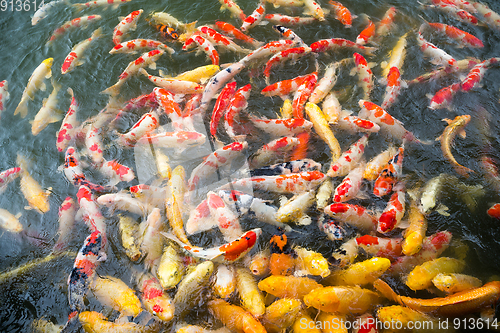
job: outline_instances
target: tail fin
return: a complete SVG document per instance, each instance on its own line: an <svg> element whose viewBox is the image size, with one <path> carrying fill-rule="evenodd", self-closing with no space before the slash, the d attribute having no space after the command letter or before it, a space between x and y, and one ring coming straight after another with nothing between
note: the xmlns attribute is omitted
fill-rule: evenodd
<svg viewBox="0 0 500 333"><path fill-rule="evenodd" d="M78 13L82 11L86 8L88 7L83 3L76 3L71 5L76 9L76 13Z"/></svg>
<svg viewBox="0 0 500 333"><path fill-rule="evenodd" d="M19 104L16 108L14 114L14 115L18 115L16 114L20 113L21 117L24 118L27 116L28 110L28 101L24 94Z"/></svg>
<svg viewBox="0 0 500 333"><path fill-rule="evenodd" d="M184 29L186 34L190 34L194 33L196 29L196 25L197 21L193 21L195 22L190 22L192 23L185 24Z"/></svg>
<svg viewBox="0 0 500 333"><path fill-rule="evenodd" d="M384 281L380 279L377 279L377 280L373 282L373 286L385 297L388 299L398 303L403 306L405 305L402 301L400 296L394 292L394 290Z"/></svg>
<svg viewBox="0 0 500 333"><path fill-rule="evenodd" d="M102 91L101 94L107 94L113 97L117 96L119 94L119 90L120 86L119 87L118 83Z"/></svg>

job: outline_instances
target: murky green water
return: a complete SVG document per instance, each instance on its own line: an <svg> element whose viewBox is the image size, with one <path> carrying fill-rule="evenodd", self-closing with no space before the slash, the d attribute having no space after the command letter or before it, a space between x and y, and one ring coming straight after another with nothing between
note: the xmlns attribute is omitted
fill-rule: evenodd
<svg viewBox="0 0 500 333"><path fill-rule="evenodd" d="M199 25L212 23L216 20L224 20L239 25L227 12L219 12L220 4L217 0L194 1L159 1L133 0L114 10L89 9L81 14L102 14L98 25L104 28L105 37L96 41L86 52L86 63L67 75L61 75L60 66L74 44L88 37L97 26L93 24L87 29L73 31L55 42L53 48L46 48L45 44L54 29L78 15L64 3L52 9L48 17L35 26L30 25L33 12L0 11L0 80L8 79L10 96L0 120L0 171L15 166L16 154L20 153L32 160L31 174L45 188L52 188L50 199L51 210L43 215L23 209L28 204L19 189L19 181L10 184L6 192L0 196L0 206L15 214L22 211L21 222L27 230L48 240L47 246L34 245L25 238L5 232L0 237L0 270L8 271L30 260L48 255L57 236L57 212L60 204L68 195L75 196L76 190L57 169L63 162L64 155L58 152L55 145L55 134L61 123L51 124L35 137L31 133L30 119L34 118L48 92L37 92L35 100L29 102L29 114L24 120L13 114L28 80L34 69L46 58L54 57L53 77L63 88L59 96L59 109L66 111L70 102L69 95L63 93L68 87L72 88L80 104L78 119L82 121L98 113L107 104L107 96L99 93L116 82L118 76L135 55L110 55L112 31L120 16L125 16L133 10L144 9L143 17L130 37L158 39L158 34L143 18L153 11L165 11L184 22L198 21ZM428 218L428 235L438 230L450 230L455 240L460 240L468 247L466 272L487 281L494 275L500 275L500 230L498 222L485 215L490 203L500 201L499 195L486 183L479 164L479 158L484 151L491 157L500 158L498 148L500 68L492 68L486 73L482 88L455 97L453 111L429 109L426 95L456 81L456 77L418 85L404 91L390 113L423 140L433 140L441 134L445 126L441 119L469 113L473 118L467 129L467 139L457 139L453 152L459 163L476 171L469 179L462 179L468 184L480 184L486 187L487 195L480 198L474 211L469 210L459 198L460 193L446 195L440 200L449 207L451 216L446 217L433 212ZM458 49L444 39L436 36L431 40L458 59L473 56L483 60L500 55L500 33L485 27L475 27L458 22L435 11L420 9L416 1L344 0L344 4L356 15L365 13L379 20L390 6L397 6L396 30L382 42L376 56L367 60L378 63L384 60L401 35L409 31L408 53L404 66L404 79L411 79L434 68L423 56L414 39L421 21L419 15L430 21L452 24L481 38L486 46L482 49ZM73 264L74 257L65 257L4 282L0 289L0 332L26 332L33 319L43 317L62 324L66 321L68 310L66 281ZM440 145L407 145L403 172L409 176L409 185L420 180L424 182L441 173L455 174L452 168L442 155ZM354 40L365 25L360 18L354 21L353 28L347 29L330 16L325 23L317 23L295 29L307 44L323 38L340 37ZM131 264L121 250L115 218L109 217L109 235L108 260L99 265L98 274L121 277L126 282L130 281L130 270ZM258 92L266 85L259 71L244 71L236 77L239 86L249 83L249 73L253 87L248 112L272 117L281 107L281 99L262 97ZM173 46L177 51L172 57L164 56L157 62L158 68L172 75L209 63L204 54L185 53L179 44ZM291 234L292 241L328 255L337 244L330 241L313 225L295 228L303 233ZM272 71L271 82L289 78L311 71L314 65L312 58L303 58L294 65L289 63ZM122 151L105 139L107 160L116 159L128 166L144 165L137 160L133 150ZM152 91L153 85L143 78L133 78L125 85L122 98L126 99ZM328 166L329 154L324 143L313 135L308 156ZM77 222L69 249L77 252L88 232L84 223ZM366 154L369 159L389 145L382 135L372 135ZM250 33L256 40L267 41L278 39L270 25L253 28ZM355 87L351 94L342 100L344 109L358 110L357 102L363 92ZM352 89L356 82L345 69L341 75L334 90ZM342 51L337 53L322 54L318 58L321 67L352 54ZM191 152L184 164L189 171L200 162L204 149ZM337 135L343 150L358 138L339 131ZM254 150L268 141L259 132L249 139ZM372 95L372 101L381 103L385 89L377 85ZM240 5L247 15L255 8L257 1L240 1ZM221 63L236 62L240 56L225 52L221 57ZM265 231L260 243L265 247L273 228L259 224ZM491 0L485 1L495 12L500 12L500 2ZM365 203L383 210L385 201L370 200ZM210 237L221 237L213 232L199 239L200 244L208 244ZM99 182L99 173L87 170L88 177ZM103 307L91 300L89 309L101 311ZM140 181L148 180L147 171L138 171ZM275 9L268 5L268 12L288 13L283 8ZM245 220L242 226L247 229L255 227ZM374 67L374 74L380 78L380 67ZM459 255L451 248L447 253L451 256ZM477 111L480 105L486 109L486 113ZM328 7L327 1L320 1L321 5ZM129 119L131 125L138 119Z"/></svg>

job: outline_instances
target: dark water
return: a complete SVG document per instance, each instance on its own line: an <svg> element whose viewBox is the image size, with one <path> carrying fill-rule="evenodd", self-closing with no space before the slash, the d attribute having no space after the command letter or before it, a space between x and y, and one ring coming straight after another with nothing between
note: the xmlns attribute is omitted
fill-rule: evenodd
<svg viewBox="0 0 500 333"><path fill-rule="evenodd" d="M8 79L10 96L0 120L0 171L15 166L16 154L21 153L32 161L31 174L45 188L52 188L50 199L51 210L43 215L23 209L28 204L19 189L19 182L15 181L0 198L0 206L15 214L22 211L21 222L25 229L48 240L48 246L33 245L24 238L5 232L0 236L0 270L7 271L34 259L47 256L57 236L57 209L67 195L75 196L76 190L57 169L63 162L63 154L57 152L54 136L61 123L51 124L35 137L31 133L30 119L34 118L48 92L38 92L34 101L29 101L29 115L24 119L13 115L31 73L45 58L54 57L53 77L62 87L58 105L61 110L68 110L70 100L64 91L71 86L80 104L78 117L81 121L98 113L107 104L107 96L99 93L116 82L118 76L136 55L110 55L112 32L120 17L138 9L144 9L143 16L130 38L159 38L158 33L143 19L152 11L165 11L184 22L198 21L199 25L212 23L216 20L224 20L239 25L228 13L219 11L220 5L216 0L194 1L156 1L134 0L114 10L92 9L81 14L102 14L102 20L86 29L73 31L56 41L51 49L44 46L54 29L79 14L63 3L54 7L48 17L35 26L31 26L31 17L34 12L0 11L0 80ZM470 185L482 184L488 193L479 199L474 211L469 210L460 199L460 194L452 190L442 196L441 201L450 208L451 216L446 217L434 212L428 217L429 227L427 234L446 229L452 232L455 240L459 240L468 247L466 272L487 281L500 274L500 229L497 222L485 214L489 205L500 200L498 193L486 182L479 164L481 153L486 151L492 158L500 158L498 133L500 72L499 68L491 68L485 75L482 88L455 97L453 111L428 109L428 94L456 81L457 76L414 86L404 91L390 113L421 139L432 141L442 133L446 125L441 119L469 113L473 118L467 129L467 139L456 139L453 153L459 163L476 171L470 178L461 180ZM409 80L433 69L416 44L415 35L423 17L429 21L452 24L473 34L484 41L484 49L458 49L444 38L434 35L431 40L458 59L472 56L483 60L500 55L500 32L484 27L476 27L458 22L434 10L419 8L417 1L366 1L344 0L344 4L356 15L366 13L378 21L390 6L397 6L396 28L383 41L375 55L367 61L378 63L388 59L388 53L403 34L410 30L403 77ZM65 323L68 313L66 280L75 258L67 257L49 263L3 283L0 289L0 332L26 332L33 319L43 317L58 323ZM442 155L439 142L429 145L407 145L403 173L408 176L409 184L428 180L442 173L454 174L453 169ZM339 37L353 40L364 27L363 20L356 18L351 29L347 29L331 17L325 22L299 27L294 30L308 44L323 38ZM98 274L118 276L128 283L130 279L130 263L121 250L115 218L110 217L108 231L111 245L108 249L108 260L99 266ZM236 77L239 86L249 83L249 73L253 89L247 112L272 117L281 107L281 99L262 97L258 92L266 85L258 71L244 71ZM174 56L164 56L157 62L158 68L172 75L209 63L204 54L185 53L177 43ZM60 66L74 44L88 37L98 25L103 27L105 36L93 43L86 53L86 63L67 75L61 75ZM290 235L293 242L329 255L338 244L331 242L313 225L295 228L301 232ZM148 160L134 154L134 150L122 151L105 139L107 161L115 158L126 165L135 166L140 181L149 181ZM355 86L356 80L343 70L334 89L349 91L342 99L343 108L358 111L357 102L363 92ZM304 58L293 64L274 69L271 82L291 78L311 71L314 66L313 58ZM128 80L122 91L124 99L150 92L153 84L141 77ZM313 135L308 155L328 167L330 158L325 144ZM366 154L368 159L387 147L389 141L381 135L372 135ZM250 33L256 40L267 41L278 39L270 25L254 27ZM209 146L189 152L189 160L173 160L184 164L188 172L199 163ZM83 223L78 222L69 249L77 252L88 232ZM321 69L331 62L350 56L350 52L339 51L320 55L318 59ZM343 149L347 148L357 137L340 132L337 136ZM249 142L254 150L268 141L256 132ZM381 103L385 89L378 84L372 95L372 102ZM247 15L256 7L257 1L241 1L240 5ZM225 52L221 57L221 64L237 61L240 56ZM260 246L265 245L274 229L262 225L264 232ZM211 237L221 237L213 233L195 240L201 245L208 245ZM500 2L491 0L485 1L495 12L500 12ZM383 209L385 201L367 201L371 206ZM91 299L90 309L102 312L102 307ZM283 8L275 9L268 5L268 12L290 13ZM99 175L89 170L89 177L99 182ZM381 78L379 66L372 68L376 77ZM446 254L456 256L453 246ZM291 15L301 15L299 9L291 11ZM329 5L324 0L319 3L326 9ZM246 228L254 227L247 221L242 225ZM130 126L138 119L130 119Z"/></svg>

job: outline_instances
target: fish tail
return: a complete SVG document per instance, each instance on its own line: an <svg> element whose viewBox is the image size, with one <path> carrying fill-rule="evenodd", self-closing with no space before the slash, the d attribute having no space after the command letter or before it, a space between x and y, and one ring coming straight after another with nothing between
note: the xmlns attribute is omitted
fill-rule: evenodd
<svg viewBox="0 0 500 333"><path fill-rule="evenodd" d="M25 118L27 116L28 110L27 99L23 97L20 102L19 104L16 108L14 112L14 115L20 114L22 118Z"/></svg>
<svg viewBox="0 0 500 333"><path fill-rule="evenodd" d="M398 303L403 306L404 306L400 296L394 292L394 290L384 281L380 279L377 279L377 280L373 282L373 285L377 291L379 291L382 295L388 299Z"/></svg>
<svg viewBox="0 0 500 333"><path fill-rule="evenodd" d="M374 52L378 49L375 47L364 47L365 55L370 56L374 56Z"/></svg>
<svg viewBox="0 0 500 333"><path fill-rule="evenodd" d="M81 3L76 3L72 5L76 10L77 14L78 13L82 11L86 8L85 4Z"/></svg>
<svg viewBox="0 0 500 333"><path fill-rule="evenodd" d="M185 25L185 31L187 34L191 34L195 32L196 28L196 25L197 21L196 21L189 23Z"/></svg>
<svg viewBox="0 0 500 333"><path fill-rule="evenodd" d="M116 85L111 86L108 88L102 91L101 94L107 94L113 96L113 97L118 95L119 93L119 85L115 84Z"/></svg>

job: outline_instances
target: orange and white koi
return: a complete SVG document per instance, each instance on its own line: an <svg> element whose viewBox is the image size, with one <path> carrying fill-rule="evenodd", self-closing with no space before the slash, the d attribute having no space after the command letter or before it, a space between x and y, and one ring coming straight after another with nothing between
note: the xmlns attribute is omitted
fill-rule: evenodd
<svg viewBox="0 0 500 333"><path fill-rule="evenodd" d="M401 225L401 221L405 213L405 192L403 183L397 183L393 188L394 193L391 196L387 205L378 220L377 232L385 234L400 226Z"/></svg>
<svg viewBox="0 0 500 333"><path fill-rule="evenodd" d="M8 169L1 172L0 173L0 194L4 192L7 188L8 184L14 180L22 174L22 170L21 167L14 167Z"/></svg>
<svg viewBox="0 0 500 333"><path fill-rule="evenodd" d="M24 207L28 209L33 209L37 210L40 214L44 214L50 210L50 204L48 198L50 194L50 190L43 191L39 183L29 174L28 169L28 161L22 155L18 154L17 157L16 162L21 169L20 174L20 188L23 195L28 202L30 207Z"/></svg>
<svg viewBox="0 0 500 333"><path fill-rule="evenodd" d="M464 10L453 4L441 3L437 5L423 5L424 8L436 8L456 19L462 22L471 24L478 25L478 19L470 13L468 11Z"/></svg>
<svg viewBox="0 0 500 333"><path fill-rule="evenodd" d="M455 71L459 70L458 69L457 61L450 55L443 50L438 48L433 44L424 39L424 38L419 30L418 34L417 41L420 46L422 51L429 57L431 58L430 62L436 65L440 65L446 67L450 67Z"/></svg>
<svg viewBox="0 0 500 333"><path fill-rule="evenodd" d="M396 102L402 88L406 88L407 86L406 82L401 80L399 68L394 66L389 69L389 72L386 79L381 80L381 82L386 82L387 86L386 85L386 90L383 101L381 105L381 109L387 109L391 106Z"/></svg>
<svg viewBox="0 0 500 333"><path fill-rule="evenodd" d="M217 129L219 121L228 108L230 102L234 96L236 92L237 82L230 82L223 88L221 92L217 98L212 114L210 122L210 132L213 137L216 137Z"/></svg>
<svg viewBox="0 0 500 333"><path fill-rule="evenodd" d="M335 13L335 18L341 22L344 26L348 28L352 27L352 19L356 17L356 16L351 15L351 12L343 5L340 2L336 1L330 0L329 3L332 7Z"/></svg>
<svg viewBox="0 0 500 333"><path fill-rule="evenodd" d="M132 76L136 75L139 71L139 69L148 66L152 68L156 68L156 61L163 55L165 51L156 49L143 54L135 60L129 63L126 69L120 74L118 82L114 85L101 92L105 94L109 94L112 96L116 96L119 92L119 90L124 83Z"/></svg>
<svg viewBox="0 0 500 333"><path fill-rule="evenodd" d="M224 326L235 332L252 333L266 333L266 330L262 324L249 312L248 312L239 306L233 305L221 299L215 299L208 302L208 308L212 315L223 323Z"/></svg>
<svg viewBox="0 0 500 333"><path fill-rule="evenodd" d="M404 155L404 147L399 147L398 151L384 167L380 173L375 181L373 192L375 196L381 197L391 192L394 185L401 176L402 174L402 166Z"/></svg>
<svg viewBox="0 0 500 333"><path fill-rule="evenodd" d="M451 163L454 168L456 172L465 177L469 177L468 173L474 171L461 165L456 161L451 152L451 146L453 142L456 135L459 134L465 139L465 132L464 127L469 123L471 119L471 115L461 115L463 116L458 116L453 120L451 120L446 118L442 120L448 122L448 125L443 132L441 136L436 139L441 141L441 149L445 158Z"/></svg>
<svg viewBox="0 0 500 333"><path fill-rule="evenodd" d="M366 252L367 254L378 257L387 258L393 260L398 257L402 255L402 247L401 249L402 238L398 237L387 238L385 237L379 237L368 235L364 235L356 238L356 244Z"/></svg>
<svg viewBox="0 0 500 333"><path fill-rule="evenodd" d="M119 45L122 41L122 37L129 31L136 29L137 23L143 11L142 9L131 12L129 15L128 15L114 28L113 33L112 40L115 45Z"/></svg>
<svg viewBox="0 0 500 333"><path fill-rule="evenodd" d="M318 3L313 0L303 0L304 6L305 7L304 14L309 16L313 16L315 18L320 21L325 21L325 13L324 11Z"/></svg>
<svg viewBox="0 0 500 333"><path fill-rule="evenodd" d="M347 131L351 133L363 132L364 133L377 133L380 129L379 125L369 120L363 119L359 117L350 115L344 115L341 113L335 126L342 130Z"/></svg>
<svg viewBox="0 0 500 333"><path fill-rule="evenodd" d="M430 98L431 96L429 108L433 110L442 108L446 108L450 109L452 101L454 97L461 89L461 82L458 82L445 87L436 92L433 96L429 95Z"/></svg>
<svg viewBox="0 0 500 333"><path fill-rule="evenodd" d="M500 204L498 203L496 203L492 205L491 206L487 211L487 213L490 217L500 219Z"/></svg>
<svg viewBox="0 0 500 333"><path fill-rule="evenodd" d="M360 54L355 52L353 55L356 67L354 68L358 75L358 81L362 88L364 92L363 99L369 99L369 97L373 88L373 74L365 58Z"/></svg>
<svg viewBox="0 0 500 333"><path fill-rule="evenodd" d="M375 24L370 20L368 20L368 24L360 33L357 37L356 40L356 44L360 45L364 45L370 42L374 38L376 30Z"/></svg>
<svg viewBox="0 0 500 333"><path fill-rule="evenodd" d="M172 113L176 113L179 117L183 114L179 106L175 100L175 95L171 92L166 89L158 87L156 87L152 90L157 101L167 115Z"/></svg>
<svg viewBox="0 0 500 333"><path fill-rule="evenodd" d="M84 16L76 18L66 22L54 31L51 36L49 40L46 44L47 46L51 46L54 41L62 36L71 30L81 27L82 28L86 28L89 24L99 20L102 18L100 15L87 15L89 16Z"/></svg>
<svg viewBox="0 0 500 333"><path fill-rule="evenodd" d="M153 112L149 112L144 114L134 125L127 133L122 134L118 134L117 143L124 147L133 147L142 137L147 135L157 128L159 124L159 118L157 114Z"/></svg>
<svg viewBox="0 0 500 333"><path fill-rule="evenodd" d="M222 6L221 7L221 11L226 9L230 11L233 17L237 18L243 21L246 19L246 16L236 2L232 0L219 0Z"/></svg>
<svg viewBox="0 0 500 333"><path fill-rule="evenodd" d="M92 1L85 3L76 3L72 5L72 6L76 7L78 11L84 10L85 9L89 9L101 7L105 7L104 10L106 10L110 5L113 9L117 9L119 5L130 1L132 0L95 0L97 1Z"/></svg>
<svg viewBox="0 0 500 333"><path fill-rule="evenodd" d="M241 31L247 31L261 22L264 17L265 11L265 5L262 1L251 15L247 16L243 22L242 26L241 27Z"/></svg>
<svg viewBox="0 0 500 333"><path fill-rule="evenodd" d="M210 41L214 46L220 46L231 51L243 53L249 53L250 51L241 47L228 38L221 34L215 30L207 26L202 26L197 28L198 32L206 39Z"/></svg>
<svg viewBox="0 0 500 333"><path fill-rule="evenodd" d="M250 119L256 127L274 136L282 137L287 135L300 133L311 130L313 123L303 118L277 119L263 119L254 117L250 117Z"/></svg>
<svg viewBox="0 0 500 333"><path fill-rule="evenodd" d="M78 186L84 185L96 192L104 192L110 189L99 185L94 184L87 180L81 168L78 154L74 147L69 146L67 149L65 155L64 169L64 173L68 181L74 185L80 187Z"/></svg>
<svg viewBox="0 0 500 333"><path fill-rule="evenodd" d="M480 48L484 47L483 42L478 38L473 35L455 27L450 25L439 23L434 23L428 22L427 24L432 28L437 31L441 32L445 34L459 43L459 47L463 47Z"/></svg>
<svg viewBox="0 0 500 333"><path fill-rule="evenodd" d="M84 185L80 185L77 194L77 198L82 218L92 232L96 230L102 233L102 243L104 247L107 243L106 232L106 221L102 214L100 209L97 204L97 200L93 194L88 186Z"/></svg>
<svg viewBox="0 0 500 333"><path fill-rule="evenodd" d="M323 100L333 87L336 83L337 79L337 71L340 65L346 61L342 60L342 61L332 63L328 65L325 69L324 75L318 82L316 86L309 99L309 102L316 104Z"/></svg>
<svg viewBox="0 0 500 333"><path fill-rule="evenodd" d="M22 118L26 117L28 110L28 99L33 100L36 92L40 89L43 91L47 90L44 81L45 78L50 78L52 74L51 68L53 64L53 58L47 58L35 69L29 79L20 101L14 112L14 115L20 114Z"/></svg>
<svg viewBox="0 0 500 333"><path fill-rule="evenodd" d="M279 81L273 84L266 86L261 92L262 95L270 97L273 96L279 96L283 99L287 98L289 94L294 93L309 75L302 75L304 76L299 76L292 79Z"/></svg>
<svg viewBox="0 0 500 333"><path fill-rule="evenodd" d="M74 96L73 90L70 88L68 88L68 92L71 96L71 103L69 108L62 122L61 126L56 135L57 139L56 142L56 146L59 152L63 151L67 148L71 141L75 140L78 133L79 133L78 129L79 123L77 119L76 113L78 110L79 105Z"/></svg>
<svg viewBox="0 0 500 333"><path fill-rule="evenodd" d="M300 47L301 46L306 46L306 45L300 37L294 32L290 29L280 25L273 25L272 28L284 38L287 40L290 40Z"/></svg>
<svg viewBox="0 0 500 333"><path fill-rule="evenodd" d="M207 204L210 211L210 214L216 222L219 229L224 237L225 241L230 242L235 240L239 238L243 233L239 220L236 214L231 211L225 204L223 200L217 194L213 192L209 192L207 195Z"/></svg>
<svg viewBox="0 0 500 333"><path fill-rule="evenodd" d="M32 134L35 136L39 134L43 129L51 123L57 122L61 120L63 116L59 109L57 109L57 105L59 101L57 97L60 90L61 86L53 81L52 83L53 87L53 91L51 93L48 98L44 99L43 105L37 113L32 123Z"/></svg>
<svg viewBox="0 0 500 333"><path fill-rule="evenodd" d="M292 109L293 117L299 119L304 117L303 113L304 109L304 106L314 90L317 82L317 72L313 72L307 76L301 85L297 89L293 97L292 104Z"/></svg>
<svg viewBox="0 0 500 333"><path fill-rule="evenodd" d="M500 58L490 58L480 63L473 67L466 77L462 80L461 85L461 91L467 92L473 89L478 86L483 78L488 67L494 64L499 64Z"/></svg>
<svg viewBox="0 0 500 333"><path fill-rule="evenodd" d="M19 214L14 215L7 210L5 209L0 208L0 228L7 231L15 233L19 233L23 231L23 225L20 223L19 218L21 217L22 213L17 213Z"/></svg>
<svg viewBox="0 0 500 333"><path fill-rule="evenodd" d="M397 11L396 7L390 7L385 13L382 19L379 23L376 30L376 34L377 38L383 37L384 36L388 34L393 27L394 23L394 19L397 12Z"/></svg>
<svg viewBox="0 0 500 333"><path fill-rule="evenodd" d="M301 26L306 24L310 24L316 21L317 21L317 19L313 17L293 17L291 16L274 13L272 14L267 14L265 17L266 20L274 24L286 26Z"/></svg>
<svg viewBox="0 0 500 333"><path fill-rule="evenodd" d="M141 50L146 49L160 49L166 51L170 54L172 54L176 51L161 42L155 40L149 39L134 39L115 45L109 52L110 54L114 54L127 53L132 54L136 53Z"/></svg>
<svg viewBox="0 0 500 333"><path fill-rule="evenodd" d="M107 161L103 163L99 170L102 174L109 178L111 178L110 185L114 185L119 182L130 182L135 179L135 175L132 169L120 163L116 160L110 160L112 161Z"/></svg>
<svg viewBox="0 0 500 333"><path fill-rule="evenodd" d="M361 187L362 181L362 177L364 170L365 164L361 162L359 166L351 170L338 186L335 189L333 197L333 201L336 203L344 202L353 199L358 193Z"/></svg>
<svg viewBox="0 0 500 333"><path fill-rule="evenodd" d="M151 274L147 273L136 276L136 279L138 287L140 291L140 296L142 303L147 311L155 316L162 321L166 322L172 320L174 316L175 308L173 301L168 294L165 292L157 278Z"/></svg>
<svg viewBox="0 0 500 333"><path fill-rule="evenodd" d="M454 71L449 67L444 67L422 75L410 81L407 81L408 85L425 82L429 80L434 79L440 78L449 74ZM472 69L474 66L481 62L481 61L475 58L466 58L457 61L458 70L460 71Z"/></svg>
<svg viewBox="0 0 500 333"><path fill-rule="evenodd" d="M268 166L281 154L285 154L289 152L295 147L299 144L299 139L294 137L287 136L273 140L259 148L253 155L249 163L252 169L260 168L264 166ZM256 175L256 173L251 171L252 175ZM303 170L299 170L294 172L305 171ZM266 170L272 169L272 165L271 167ZM284 169L279 171L285 171Z"/></svg>
<svg viewBox="0 0 500 333"><path fill-rule="evenodd" d="M211 284L211 288L216 296L223 299L228 299L235 293L236 289L236 279L234 267L230 265L220 264L216 267L216 272L212 275L213 279Z"/></svg>
<svg viewBox="0 0 500 333"><path fill-rule="evenodd" d="M350 146L348 150L344 151L337 160L332 163L327 173L328 177L342 177L347 175L351 170L357 166L363 155L366 146L368 142L368 135L365 134L357 141Z"/></svg>
<svg viewBox="0 0 500 333"><path fill-rule="evenodd" d="M333 38L329 39L325 39L314 42L310 46L313 52L317 53L329 51L334 51L340 48L349 48L358 51L367 55L372 55L376 48L372 47L368 47L361 45L359 45L349 40L340 38Z"/></svg>
<svg viewBox="0 0 500 333"><path fill-rule="evenodd" d="M232 162L236 158L248 147L248 143L244 141L245 142L234 142L223 147L215 151L207 156L204 161L194 168L187 183L187 188L189 192L195 190L200 181L205 178L215 173L217 169Z"/></svg>
<svg viewBox="0 0 500 333"><path fill-rule="evenodd" d="M142 145L146 145L153 144L159 147L171 148L184 149L201 145L206 141L206 137L203 133L188 131L178 131L174 132L162 132L158 134L151 134L145 135L138 140L137 144Z"/></svg>
<svg viewBox="0 0 500 333"><path fill-rule="evenodd" d="M282 63L288 60L292 60L294 62L299 58L307 55L311 53L311 48L307 46L300 46L302 47L291 48L280 52L276 54L267 62L264 70L264 74L266 77L266 82L269 80L271 69L275 64Z"/></svg>
<svg viewBox="0 0 500 333"><path fill-rule="evenodd" d="M365 208L361 206L344 203L334 203L324 208L324 212L338 221L348 224L362 231L367 232L375 231L377 226L377 217L373 213L369 211Z"/></svg>
<svg viewBox="0 0 500 333"><path fill-rule="evenodd" d="M394 138L404 141L418 141L418 140L411 131L406 130L401 122L393 117L386 111L379 106L371 102L363 100L359 100L359 104L362 109L359 111L358 116L369 120L373 122L378 124L382 129L386 131Z"/></svg>
<svg viewBox="0 0 500 333"><path fill-rule="evenodd" d="M226 22L222 21L216 21L215 24L218 29L232 36L237 39L242 41L254 45L252 46L260 47L262 43L257 41L249 36L248 36L238 29L232 25Z"/></svg>
<svg viewBox="0 0 500 333"><path fill-rule="evenodd" d="M8 90L8 81L6 80L4 80L0 82L0 116L2 111L4 111L6 102L9 98L10 96Z"/></svg>
<svg viewBox="0 0 500 333"><path fill-rule="evenodd" d="M472 2L473 7L477 10L478 13L484 21L488 25L497 29L500 29L500 15L497 13L491 10L486 4L478 2Z"/></svg>
<svg viewBox="0 0 500 333"><path fill-rule="evenodd" d="M239 113L247 108L248 104L247 101L250 95L251 91L251 84L247 84L241 88L236 91L234 95L230 101L226 112L224 116L224 126L227 134L232 140L241 142L245 137L245 135L236 135L238 121Z"/></svg>
<svg viewBox="0 0 500 333"><path fill-rule="evenodd" d="M232 262L241 258L249 252L253 248L262 232L260 228L256 228L246 232L237 239L221 246L205 249L199 247L195 247L184 244L171 234L165 233L161 233L166 237L173 240L195 257L210 260L215 260L217 259L228 262Z"/></svg>
<svg viewBox="0 0 500 333"><path fill-rule="evenodd" d="M195 82L181 80L150 75L144 68L140 68L139 72L145 76L153 83L157 86L165 89L175 94L197 94L202 92L204 88L203 86Z"/></svg>

